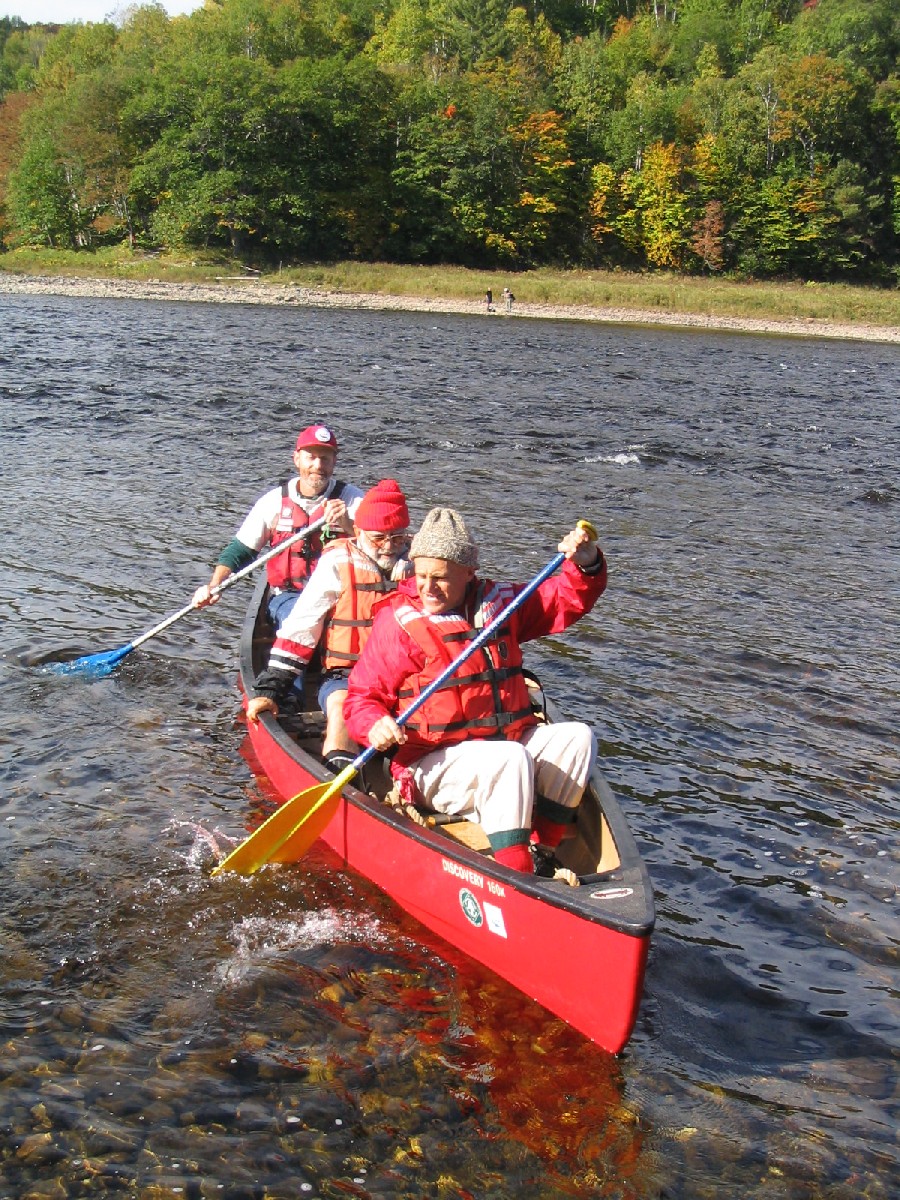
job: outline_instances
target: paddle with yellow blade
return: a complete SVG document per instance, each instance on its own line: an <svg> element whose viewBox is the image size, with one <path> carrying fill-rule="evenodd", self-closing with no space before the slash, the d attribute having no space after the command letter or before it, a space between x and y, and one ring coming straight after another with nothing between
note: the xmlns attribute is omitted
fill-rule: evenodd
<svg viewBox="0 0 900 1200"><path fill-rule="evenodd" d="M114 650L83 656L73 660L47 664L47 669L57 674L82 674L95 678L108 676L120 662L137 647L163 631L197 609L192 601L125 645ZM210 597L216 597L294 544L325 525L326 519L322 517L299 530L258 557L248 565L227 577L223 582L210 589Z"/></svg>
<svg viewBox="0 0 900 1200"><path fill-rule="evenodd" d="M373 747L367 747L330 782L316 785L297 794L285 803L212 871L213 876L226 871L250 875L268 862L292 862L300 858L319 837L336 813L342 790L378 751ZM466 647L396 720L401 727L448 680L471 655L481 648L534 591L564 562L566 555L560 551ZM576 523L595 541L598 535L596 529L585 519Z"/></svg>

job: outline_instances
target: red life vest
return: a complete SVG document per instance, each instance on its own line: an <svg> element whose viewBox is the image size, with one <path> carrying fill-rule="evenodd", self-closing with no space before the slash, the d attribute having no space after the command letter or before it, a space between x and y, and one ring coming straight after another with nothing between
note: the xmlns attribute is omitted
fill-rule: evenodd
<svg viewBox="0 0 900 1200"><path fill-rule="evenodd" d="M342 553L337 565L341 589L339 598L332 612L325 630L323 664L326 669L349 669L358 659L372 625L374 606L384 595L397 590L397 583L386 577L382 569L350 539L342 539L327 547L325 553Z"/></svg>
<svg viewBox="0 0 900 1200"><path fill-rule="evenodd" d="M301 590L322 552L323 542L320 529L290 546L283 554L276 556L267 562L267 576L270 587L285 590ZM325 502L330 499L340 499L347 484L342 481L335 481L309 514L291 498L288 491L288 480L281 484L282 496L281 507L276 525L269 540L270 547L276 546L296 532L317 520L323 515Z"/></svg>
<svg viewBox="0 0 900 1200"><path fill-rule="evenodd" d="M416 712L405 726L408 741L398 749L397 762L412 762L439 745L455 744L471 738L502 737L513 741L521 731L536 724L523 672L521 648L508 623L500 627ZM401 711L423 692L514 596L514 588L482 580L475 595L474 624L457 613L429 615L406 599L392 603L395 620L423 651L426 661L421 673L410 678L400 692Z"/></svg>

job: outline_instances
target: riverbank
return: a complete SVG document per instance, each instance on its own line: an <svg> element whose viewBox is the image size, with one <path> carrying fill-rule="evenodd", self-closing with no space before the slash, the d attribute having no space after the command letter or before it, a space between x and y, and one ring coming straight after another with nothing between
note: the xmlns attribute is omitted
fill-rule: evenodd
<svg viewBox="0 0 900 1200"><path fill-rule="evenodd" d="M0 295L62 295L91 298L157 300L227 304L241 303L326 308L478 314L504 319L544 319L589 321L614 324L653 325L761 334L848 339L900 343L900 327L834 321L813 317L803 318L737 317L720 314L690 313L638 308L515 301L508 315L498 297L492 314L488 314L484 300L337 290L322 286L306 287L290 283L264 282L251 277L231 277L218 282L186 283L166 281L26 275L0 271Z"/></svg>

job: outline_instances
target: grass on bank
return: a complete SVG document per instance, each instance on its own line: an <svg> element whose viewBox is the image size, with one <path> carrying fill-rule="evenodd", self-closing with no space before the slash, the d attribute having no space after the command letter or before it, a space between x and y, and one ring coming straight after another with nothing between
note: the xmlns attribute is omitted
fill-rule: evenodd
<svg viewBox="0 0 900 1200"><path fill-rule="evenodd" d="M541 269L517 273L446 266L424 266L353 262L295 265L260 273L226 256L201 252L194 254L147 254L114 247L89 252L20 248L0 255L0 271L27 274L126 279L137 282L228 283L239 286L242 279L278 286L289 285L338 291L453 300L481 301L489 287L498 303L503 286L511 286L519 303L605 308L612 307L647 311L780 320L805 319L900 328L900 289L821 283L743 282L720 278L700 278L666 274Z"/></svg>

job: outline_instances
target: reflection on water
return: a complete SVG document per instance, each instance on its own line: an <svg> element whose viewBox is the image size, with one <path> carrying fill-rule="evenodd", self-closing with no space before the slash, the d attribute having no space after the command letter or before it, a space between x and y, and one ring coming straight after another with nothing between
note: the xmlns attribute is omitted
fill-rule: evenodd
<svg viewBox="0 0 900 1200"><path fill-rule="evenodd" d="M337 1196L886 1198L896 1193L896 940L897 350L886 347L457 318L0 298L0 423L4 444L0 592L3 602L0 828L0 1115L0 1194L14 1196ZM238 588L210 613L187 617L98 679L50 675L42 662L118 648L183 604L253 499L286 468L295 428L325 416L342 438L341 474L367 484L390 473L411 493L414 521L433 503L456 501L476 527L487 572L524 579L534 574L578 515L594 519L612 566L609 592L578 630L533 647L529 659L566 710L590 721L654 880L660 912L635 1039L616 1061L417 926L369 885L319 848L295 868L210 880L210 866L271 801L244 761L234 677L243 600Z"/></svg>

